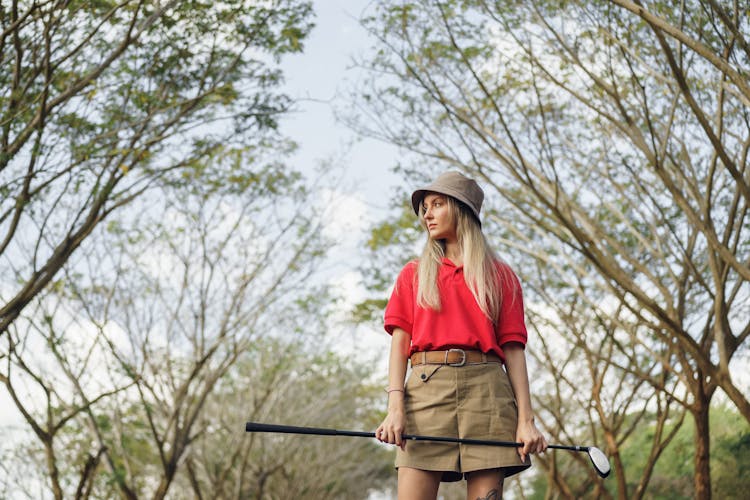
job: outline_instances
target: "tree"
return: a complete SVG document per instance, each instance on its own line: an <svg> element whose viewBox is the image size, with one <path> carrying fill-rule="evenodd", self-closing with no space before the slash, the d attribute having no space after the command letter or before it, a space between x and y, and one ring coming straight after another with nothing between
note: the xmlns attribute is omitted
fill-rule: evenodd
<svg viewBox="0 0 750 500"><path fill-rule="evenodd" d="M390 466L389 454L372 443L291 442L277 446L278 439L243 435L245 421L251 418L295 418L299 424L361 426L373 420L370 410L383 392L365 383L362 366L345 364L330 352L325 335L330 297L323 286L314 287L314 272L330 243L323 238L323 218L299 176L287 173L284 164L271 163L234 183L197 183L136 202L142 209L130 216L113 218L107 227L96 231L64 268L64 276L11 326L3 354L7 364L0 376L24 420L37 438L38 445L27 445L32 454L45 457L46 479L54 497L166 497L170 491L190 491L199 498L281 498L294 491L320 498L343 498L373 488Z"/></svg>
<svg viewBox="0 0 750 500"><path fill-rule="evenodd" d="M373 443L302 442L286 448L273 446L273 439L246 437L242 424L249 415L308 417L313 424L367 422L378 390L363 381L363 368L332 355L323 337L330 296L314 272L330 243L323 238L324 207L314 186L283 162L294 145L276 134L276 121L293 103L275 90L283 77L275 65L283 54L300 51L311 26L311 3L291 0L204 2L82 2L62 1L0 2L0 203L1 294L0 313L0 381L25 427L16 434L19 445L4 452L2 487L15 495L90 498L162 498L186 491L198 497L284 497L289 491L321 498L348 498L371 488L382 478L388 453ZM335 474L323 481L317 461ZM338 459L327 465L321 456Z"/></svg>
<svg viewBox="0 0 750 500"><path fill-rule="evenodd" d="M188 470L195 471L190 483L203 485L202 498L340 498L366 498L369 491L381 491L392 483L393 451L372 441L356 439L269 434L252 434L240 440L231 438L238 422L246 420L287 423L343 429L371 429L377 426L382 404L382 386L363 383L368 371L366 367L350 363L338 356L307 344L260 342L261 350L250 354L232 378L230 390L222 393L222 403L216 407L216 425L227 425L227 432L206 434L193 463L190 457Z"/></svg>
<svg viewBox="0 0 750 500"><path fill-rule="evenodd" d="M748 107L746 21L738 4L703 1L688 2L675 9L669 4L620 2L529 2L505 4L471 1L382 4L365 22L379 42L375 54L363 63L374 71L368 87L360 89L358 129L416 153L420 167L402 169L412 181L440 168L454 167L478 178L503 202L490 208L486 217L499 242L531 268L548 270L535 289L565 291L555 299L581 300L594 307L588 317L577 314L568 330L582 333L575 349L584 349L596 363L630 374L632 387L645 383L665 401L675 401L688 411L695 423L695 493L698 498L710 497L709 406L717 388L721 388L746 420L750 421L750 402L732 376L732 360L747 351L750 262L746 219L750 189L747 179ZM577 326L603 323L602 337ZM592 348L604 338L612 343L610 351ZM536 273L520 269L525 282L534 282ZM629 496L625 478L620 478L620 496ZM618 453L609 441L609 453Z"/></svg>
<svg viewBox="0 0 750 500"><path fill-rule="evenodd" d="M52 282L64 264L100 223L156 186L217 181L219 172L204 161L230 148L261 146L276 125L276 117L290 106L289 99L273 91L282 74L269 63L286 53L299 51L311 26L309 2L281 0L263 4L241 0L223 2L67 1L20 1L0 2L0 165L0 252L2 256L3 298L0 308L0 336L4 334L34 297Z"/></svg>

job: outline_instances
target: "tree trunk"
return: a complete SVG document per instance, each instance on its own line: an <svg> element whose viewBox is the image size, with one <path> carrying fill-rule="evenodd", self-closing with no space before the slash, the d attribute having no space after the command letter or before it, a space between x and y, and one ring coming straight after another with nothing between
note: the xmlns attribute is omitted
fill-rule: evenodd
<svg viewBox="0 0 750 500"><path fill-rule="evenodd" d="M710 453L709 416L710 401L703 393L703 389L701 386L700 390L701 394L694 407L693 415L695 423L694 445L695 449L694 458L694 478L695 496L696 500L711 500Z"/></svg>
<svg viewBox="0 0 750 500"><path fill-rule="evenodd" d="M59 479L59 469L58 469L53 446L53 439L51 435L44 442L46 459L50 481L50 485L53 495L56 500L63 500L63 494Z"/></svg>
<svg viewBox="0 0 750 500"><path fill-rule="evenodd" d="M617 482L617 496L618 500L627 500L628 496L627 488L627 484L624 467L622 463L617 442L617 436L611 432L605 432L605 439L607 444L607 448L612 456L615 463L614 469Z"/></svg>

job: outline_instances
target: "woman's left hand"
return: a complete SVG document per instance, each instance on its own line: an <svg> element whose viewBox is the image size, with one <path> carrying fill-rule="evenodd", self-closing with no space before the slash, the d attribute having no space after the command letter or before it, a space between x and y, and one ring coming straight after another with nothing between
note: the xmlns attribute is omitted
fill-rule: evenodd
<svg viewBox="0 0 750 500"><path fill-rule="evenodd" d="M547 449L548 444L545 438L537 428L532 418L531 420L523 421L519 420L516 433L516 441L524 444L523 447L519 447L518 450L521 460L525 462L529 454L543 452Z"/></svg>

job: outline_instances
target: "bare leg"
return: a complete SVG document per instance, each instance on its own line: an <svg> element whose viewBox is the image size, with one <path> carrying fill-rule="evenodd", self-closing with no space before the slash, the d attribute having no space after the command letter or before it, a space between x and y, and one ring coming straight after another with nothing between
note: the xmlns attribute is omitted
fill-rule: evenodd
<svg viewBox="0 0 750 500"><path fill-rule="evenodd" d="M436 499L442 473L438 471L426 471L402 466L398 468L398 500L434 500Z"/></svg>
<svg viewBox="0 0 750 500"><path fill-rule="evenodd" d="M488 469L486 470L474 471L467 474L467 500L501 500L503 491L504 475L502 469Z"/></svg>

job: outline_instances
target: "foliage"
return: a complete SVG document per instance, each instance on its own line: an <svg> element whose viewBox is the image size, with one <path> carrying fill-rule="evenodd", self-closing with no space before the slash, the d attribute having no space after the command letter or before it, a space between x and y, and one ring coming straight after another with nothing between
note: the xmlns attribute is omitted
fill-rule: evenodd
<svg viewBox="0 0 750 500"><path fill-rule="evenodd" d="M236 416L241 419L343 429L370 429L377 426L373 410L382 405L382 388L362 382L366 375L366 368L348 363L336 355L287 344L266 350L271 359L259 360L248 358L235 382L239 385L223 396L229 399L216 409L226 413L226 408L237 408ZM381 489L392 476L392 450L367 440L337 438L270 435L259 434L245 437L242 444L250 453L245 459L250 469L241 497L276 498L307 496L314 498L365 498L369 490ZM226 466L226 452L215 456L215 471ZM233 433L236 419L230 414L220 418ZM228 449L207 443L207 449ZM206 492L218 492L212 485ZM257 380L263 380L267 385L258 385ZM236 496L232 491L226 496ZM238 484L229 480L228 485Z"/></svg>
<svg viewBox="0 0 750 500"><path fill-rule="evenodd" d="M23 426L15 436L19 445L3 451L3 489L36 498L41 484L53 498L124 498L181 496L285 498L289 494L319 498L349 498L368 490L390 470L390 451L370 443L299 442L276 448L274 438L238 437L249 415L279 419L292 416L318 425L373 426L370 409L382 393L366 383L363 367L345 362L328 350L324 326L330 311L329 293L314 274L330 243L324 239L325 218L314 185L285 163L295 144L276 134L277 120L293 103L277 90L283 76L275 65L285 53L300 51L312 24L310 2L229 0L222 2L0 2L0 230L2 382ZM336 457L333 466L320 457Z"/></svg>
<svg viewBox="0 0 750 500"><path fill-rule="evenodd" d="M742 473L748 467L748 436L750 428L745 420L735 411L728 407L716 406L711 410L712 461L713 495L717 498L728 498L738 491L745 491L750 484L747 476ZM654 498L683 498L694 498L692 453L694 434L694 427L689 419L679 431L656 466L648 494ZM634 473L629 477L637 477L637 471L643 467L647 460L643 453L653 436L654 426L649 426L634 436L625 446L625 463Z"/></svg>
<svg viewBox="0 0 750 500"><path fill-rule="evenodd" d="M106 227L100 226L67 264L56 286L34 300L9 330L4 381L16 407L37 439L23 444L36 456L55 497L71 496L79 490L97 499L118 496L163 498L188 491L198 497L253 497L284 498L289 491L321 498L345 498L374 486L391 467L391 452L366 442L342 444L324 442L291 444L276 448L273 438L244 437L242 423L250 418L293 419L302 424L374 427L371 408L382 399L382 391L363 382L366 374L362 366L348 364L330 351L325 333L330 310L329 293L314 273L330 244L323 236L325 207L317 204L304 179L278 162L277 154L255 152L252 161L241 157L242 182L166 186L155 197L145 193L136 203L140 211L114 216ZM14 458L9 481L18 480L20 461ZM231 170L234 158L216 158L217 163ZM330 481L318 484L326 471L333 471ZM309 464L317 463L326 470L317 470Z"/></svg>
<svg viewBox="0 0 750 500"><path fill-rule="evenodd" d="M362 64L372 72L358 91L353 126L413 153L411 166L402 170L410 185L447 168L460 170L478 179L488 191L483 227L523 277L533 337L529 348L540 374L536 401L549 434L566 440L585 429L592 442L603 441L612 456L619 497L643 498L662 453L676 437L669 416L687 411L695 424L693 488L700 499L711 495L708 413L715 390L721 388L744 418L750 421L750 402L731 371L747 350L750 279L747 217L750 199L747 177L749 89L745 75L748 71L747 19L735 4L695 0L675 8L659 2L498 2L471 1L379 3L364 21L378 45ZM619 450L634 432L651 419L657 431L637 487L628 492L627 464ZM564 496L575 497L583 486L567 481L553 460L543 460L550 482ZM583 491L594 496L610 494L594 480Z"/></svg>
<svg viewBox="0 0 750 500"><path fill-rule="evenodd" d="M246 158L246 152L279 145L273 134L279 114L290 108L290 100L275 90L282 78L274 64L283 54L299 51L310 28L310 3L286 0L263 3L241 0L218 2L126 2L3 2L0 6L0 242L3 305L0 309L0 335L4 334L33 298L52 282L60 269L98 224L154 187L241 182L234 169L220 170L214 161L218 157Z"/></svg>
<svg viewBox="0 0 750 500"><path fill-rule="evenodd" d="M258 340L216 384L199 419L197 430L175 478L170 497L182 497L190 492L198 498L288 498L292 494L324 499L365 498L369 490L380 490L389 485L392 478L392 450L367 440L337 438L244 434L244 422L250 420L339 428L375 428L374 409L381 406L383 389L363 382L365 367L350 364L331 352L295 341L268 338ZM101 433L107 446L116 452L116 467L110 472L100 465L87 487L94 499L120 496L118 482L133 476L130 483L134 496L148 496L159 476L159 457L149 429L150 425L141 401L131 396L103 401L96 406L97 426L92 428L83 417L72 420L60 432L57 452L62 483L71 496L78 484L78 476L86 463L91 461L91 445L98 440L94 433ZM17 477L20 460L5 455L9 484L4 484L18 495L29 479ZM26 441L19 448L41 460L41 451L36 443ZM116 414L118 422L110 421ZM171 362L179 361L172 355Z"/></svg>
<svg viewBox="0 0 750 500"><path fill-rule="evenodd" d="M739 491L744 491L748 486L748 479L744 472L748 465L748 425L738 413L730 408L718 406L711 410L712 457L713 474L716 479L712 495L718 498L731 498ZM667 448L657 464L649 488L649 498L674 499L681 498L688 499L694 497L692 454L694 431L692 423L689 419L684 424L680 424L674 439ZM657 430L655 425L646 425L623 445L623 460L630 472L627 477L638 477L639 473L648 464L648 450ZM539 476L533 482L525 498L541 500L550 494L550 488L544 476ZM577 481L585 481L585 474L581 468L574 472L569 468L566 474L578 476ZM564 464L573 461L573 456L566 453L559 456L560 462ZM608 489L612 495L616 494L614 483L608 483ZM632 492L638 485L634 482L628 485Z"/></svg>

